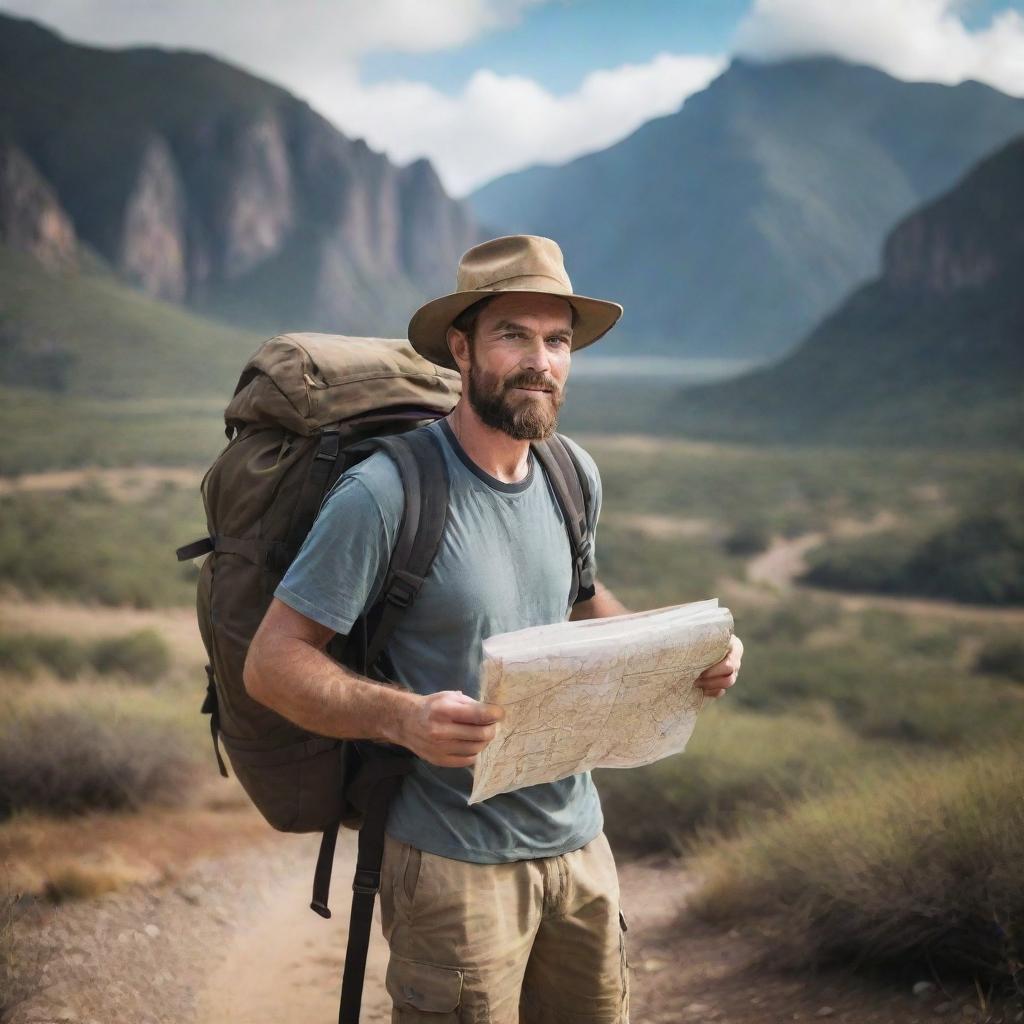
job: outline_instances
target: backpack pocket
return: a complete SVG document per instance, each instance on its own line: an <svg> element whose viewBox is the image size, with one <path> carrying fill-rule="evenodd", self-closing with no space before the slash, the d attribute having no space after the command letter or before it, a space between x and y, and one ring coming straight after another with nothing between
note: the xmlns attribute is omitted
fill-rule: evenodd
<svg viewBox="0 0 1024 1024"><path fill-rule="evenodd" d="M301 833L323 831L341 818L345 807L343 795L345 776L344 743L338 739L314 736L282 746L270 746L265 742L235 739L221 733L221 739L236 775L249 797L271 825L280 831Z"/></svg>

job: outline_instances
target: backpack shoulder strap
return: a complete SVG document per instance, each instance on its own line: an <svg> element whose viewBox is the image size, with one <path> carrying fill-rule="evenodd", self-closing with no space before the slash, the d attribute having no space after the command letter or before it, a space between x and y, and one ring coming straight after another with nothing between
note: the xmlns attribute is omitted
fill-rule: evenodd
<svg viewBox="0 0 1024 1024"><path fill-rule="evenodd" d="M383 587L374 607L367 615L366 666L369 671L384 651L403 613L416 598L437 553L447 518L449 495L449 474L442 450L434 433L422 427L407 433L378 438L372 442L377 449L385 451L395 463L401 477L405 498L404 510Z"/></svg>
<svg viewBox="0 0 1024 1024"><path fill-rule="evenodd" d="M589 538L588 515L592 500L589 484L585 474L561 435L555 434L547 440L533 443L532 447L550 481L565 521L573 557L572 604L592 598L595 594L593 549Z"/></svg>

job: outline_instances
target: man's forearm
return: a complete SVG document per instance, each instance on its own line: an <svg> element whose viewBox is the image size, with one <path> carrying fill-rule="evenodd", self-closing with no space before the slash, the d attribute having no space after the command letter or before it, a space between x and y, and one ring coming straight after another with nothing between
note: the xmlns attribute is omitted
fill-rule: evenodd
<svg viewBox="0 0 1024 1024"><path fill-rule="evenodd" d="M622 614L626 614L630 611L599 581L595 581L595 596L587 601L580 602L574 606L570 615L570 621L576 621Z"/></svg>
<svg viewBox="0 0 1024 1024"><path fill-rule="evenodd" d="M276 637L271 645L257 633L249 650L244 675L246 689L252 697L301 727L320 735L401 743L401 725L416 697L408 691L374 682L341 665L323 651L304 640L291 637Z"/></svg>

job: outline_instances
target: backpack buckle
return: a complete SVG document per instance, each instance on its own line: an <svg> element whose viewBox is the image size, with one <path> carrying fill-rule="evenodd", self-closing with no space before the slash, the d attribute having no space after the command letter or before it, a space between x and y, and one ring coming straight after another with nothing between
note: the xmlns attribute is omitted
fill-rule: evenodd
<svg viewBox="0 0 1024 1024"><path fill-rule="evenodd" d="M354 892L363 895L376 895L380 889L381 872L379 870L361 869L357 868L355 873L352 887Z"/></svg>
<svg viewBox="0 0 1024 1024"><path fill-rule="evenodd" d="M402 570L398 570L393 574L388 586L385 599L391 603L403 609L408 608L414 601L424 581L423 577L419 577Z"/></svg>
<svg viewBox="0 0 1024 1024"><path fill-rule="evenodd" d="M336 460L340 450L340 434L338 430L324 430L321 434L319 448L314 459L325 459L333 463Z"/></svg>

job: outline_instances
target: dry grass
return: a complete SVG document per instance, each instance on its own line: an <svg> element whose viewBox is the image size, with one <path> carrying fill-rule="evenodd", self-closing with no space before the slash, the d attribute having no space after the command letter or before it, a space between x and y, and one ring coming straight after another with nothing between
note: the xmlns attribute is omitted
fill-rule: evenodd
<svg viewBox="0 0 1024 1024"><path fill-rule="evenodd" d="M958 758L908 760L897 768L876 766L852 774L829 795L807 799L768 822L748 823L737 836L702 845L695 862L704 883L692 903L702 917L725 924L760 921L772 938L773 958L789 966L804 966L831 959L878 964L920 963L983 977L1021 990L1024 982L1024 768L1018 746L1005 743Z"/></svg>

